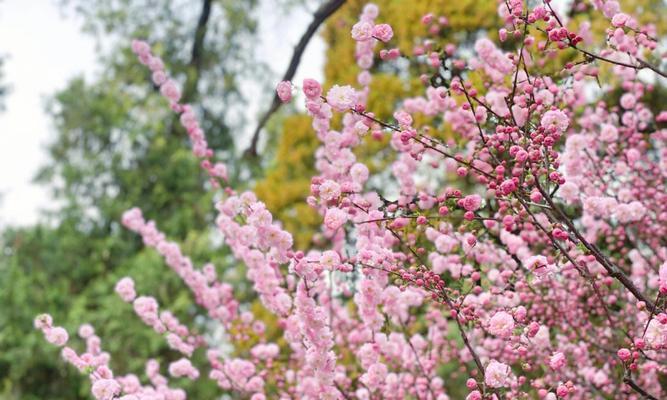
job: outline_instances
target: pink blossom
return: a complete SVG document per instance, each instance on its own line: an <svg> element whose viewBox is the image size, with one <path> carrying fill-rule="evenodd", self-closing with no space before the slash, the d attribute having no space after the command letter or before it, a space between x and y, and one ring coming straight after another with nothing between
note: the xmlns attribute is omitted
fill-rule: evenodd
<svg viewBox="0 0 667 400"><path fill-rule="evenodd" d="M365 183L368 180L369 174L368 168L363 164L357 163L352 166L350 170L350 175L354 182L361 184Z"/></svg>
<svg viewBox="0 0 667 400"><path fill-rule="evenodd" d="M351 86L347 85L343 86L335 85L328 91L326 98L329 105L335 110L339 112L346 111L354 107L356 100L356 95L355 91Z"/></svg>
<svg viewBox="0 0 667 400"><path fill-rule="evenodd" d="M625 348L622 348L617 351L617 353L618 357L623 361L629 361L632 356L632 354L629 349Z"/></svg>
<svg viewBox="0 0 667 400"><path fill-rule="evenodd" d="M84 324L79 327L78 333L81 338L85 339L89 338L94 335L95 332L93 327L89 324Z"/></svg>
<svg viewBox="0 0 667 400"><path fill-rule="evenodd" d="M191 363L187 358L182 358L172 363L169 366L169 372L171 376L178 377L187 377L193 380L199 378L199 372Z"/></svg>
<svg viewBox="0 0 667 400"><path fill-rule="evenodd" d="M115 398L121 391L121 387L117 381L113 379L99 379L93 383L92 390L93 396L98 400L111 400Z"/></svg>
<svg viewBox="0 0 667 400"><path fill-rule="evenodd" d="M370 40L373 35L373 24L367 21L359 21L352 27L351 34L353 39L360 42Z"/></svg>
<svg viewBox="0 0 667 400"><path fill-rule="evenodd" d="M136 40L132 40L131 45L132 50L135 54L140 55L145 55L150 53L150 47L148 43L144 41L134 39Z"/></svg>
<svg viewBox="0 0 667 400"><path fill-rule="evenodd" d="M491 360L485 369L485 384L492 388L497 388L506 387L510 385L510 378L511 370L509 366L505 364L499 362L495 360Z"/></svg>
<svg viewBox="0 0 667 400"><path fill-rule="evenodd" d="M661 296L667 295L667 267L661 240L667 215L663 180L667 173L667 150L664 145L667 111L653 116L655 84L637 72L653 68L640 61L659 59L662 38L652 24L640 25L613 0L591 0L592 7L607 17L597 38L590 33L590 21L577 21L578 32L560 24L548 5L509 0L499 3L501 48L491 35L475 40L474 51L440 40L449 20L438 11L424 18L426 37L401 37L401 43L414 43L412 55L422 76L410 76L414 69L390 62L401 55L398 49L379 49L381 65L375 69L377 43L394 40L391 26L377 23L378 6L366 5L352 31L356 72L344 78L360 87L333 85L324 99L319 82L304 79L305 109L312 123L311 138L316 144L308 199L276 214L251 191L240 193L227 182L228 166L217 161L198 116L201 108L181 103L179 86L145 41L133 41L132 50L169 103L173 116L162 119L180 123L216 198L215 238L229 255L223 265L243 265L248 284L232 286L212 263L189 258L175 240L189 242L189 234L170 239L136 207L123 213L122 224L140 237L193 294L196 332L148 296L138 297L132 279L122 278L115 290L169 347L188 356L168 365L170 376L196 379L200 373L189 358L199 347L206 354L208 375L229 396L263 400L272 396L311 399L429 398L443 400L453 395L439 374L441 365L484 362L484 372L465 377L469 400L480 400L485 396L576 400L630 393L619 374L628 369L639 386L659 398L666 397L659 380L667 338L667 320ZM62 348L62 358L90 377L95 398L185 400L185 391L171 388L157 361L147 362L145 383L133 375L115 377L110 357L91 325L80 326L84 349ZM305 204L324 221L297 251L285 226L300 218ZM425 85L408 99L377 92L372 80L397 67L400 86ZM64 347L68 333L44 314L34 321L48 341ZM229 343L249 343L250 350L233 354L223 349L207 326L218 327ZM584 53L584 47L600 55L594 63L578 62L585 54L559 65L561 51ZM633 339L618 344L617 360L593 342L613 343L626 331ZM595 316L598 290L614 322ZM280 100L290 101L294 87L282 81L275 90ZM590 90L609 61L614 78ZM251 307L245 288L254 292L264 308ZM436 78L446 60L447 86ZM568 335L563 323L579 326L577 335ZM451 321L459 319L464 330L452 329Z"/></svg>
<svg viewBox="0 0 667 400"><path fill-rule="evenodd" d="M612 21L612 25L616 27L621 27L625 25L627 21L631 18L626 14L622 13L618 13L613 16Z"/></svg>
<svg viewBox="0 0 667 400"><path fill-rule="evenodd" d="M569 125L569 120L567 116L563 111L559 110L548 110L543 116L541 120L541 125L545 128L549 128L553 127L559 132L565 132L565 131Z"/></svg>
<svg viewBox="0 0 667 400"><path fill-rule="evenodd" d="M389 42L393 36L393 31L390 25L386 24L379 24L374 26L372 32L372 36L373 36L383 42Z"/></svg>
<svg viewBox="0 0 667 400"><path fill-rule="evenodd" d="M638 221L642 219L646 212L646 209L640 202L634 201L627 204L622 203L617 205L614 210L614 216L622 223L629 223Z"/></svg>
<svg viewBox="0 0 667 400"><path fill-rule="evenodd" d="M115 287L115 290L124 302L131 302L136 298L136 293L134 287L134 282L130 277L125 277L118 281Z"/></svg>
<svg viewBox="0 0 667 400"><path fill-rule="evenodd" d="M283 103L286 103L290 101L292 97L292 86L291 82L287 81L280 81L276 87L276 91L279 98Z"/></svg>
<svg viewBox="0 0 667 400"><path fill-rule="evenodd" d="M320 258L319 263L325 267L329 270L333 270L341 262L340 257L335 251L328 250L328 251L323 252Z"/></svg>
<svg viewBox="0 0 667 400"><path fill-rule="evenodd" d="M172 102L176 103L180 99L181 95L180 91L177 85L174 81L168 79L160 88L162 95Z"/></svg>
<svg viewBox="0 0 667 400"><path fill-rule="evenodd" d="M251 353L253 356L263 360L270 359L277 357L281 349L277 345L273 343L268 344L259 344L255 346L251 349Z"/></svg>
<svg viewBox="0 0 667 400"><path fill-rule="evenodd" d="M510 337L514 328L514 320L512 316L508 313L503 311L499 311L493 315L490 319L488 323L488 331L492 334L504 338Z"/></svg>
<svg viewBox="0 0 667 400"><path fill-rule="evenodd" d="M320 196L323 200L328 201L336 199L341 195L341 189L339 184L331 180L327 180L320 185L319 192Z"/></svg>
<svg viewBox="0 0 667 400"><path fill-rule="evenodd" d="M482 395L478 390L474 390L468 394L465 399L466 400L482 400Z"/></svg>
<svg viewBox="0 0 667 400"><path fill-rule="evenodd" d="M615 142L618 138L618 132L617 128L610 124L602 124L600 130L600 139L606 142Z"/></svg>
<svg viewBox="0 0 667 400"><path fill-rule="evenodd" d="M339 228L346 222L348 218L347 213L339 208L335 207L327 210L324 220L325 226L331 230L335 230Z"/></svg>
<svg viewBox="0 0 667 400"><path fill-rule="evenodd" d="M51 327L53 323L53 320L51 315L47 314L41 314L36 317L34 321L34 325L36 329L44 330Z"/></svg>
<svg viewBox="0 0 667 400"><path fill-rule="evenodd" d="M565 365L567 361L565 355L561 352L556 352L550 357L549 361L549 365L553 370L557 370L561 369Z"/></svg>
<svg viewBox="0 0 667 400"><path fill-rule="evenodd" d="M621 96L620 101L621 106L625 109L629 110L635 107L637 101L635 96L631 93L626 93Z"/></svg>
<svg viewBox="0 0 667 400"><path fill-rule="evenodd" d="M361 381L372 391L373 391L380 387L386 378L388 370L386 365L382 363L375 363L369 367L367 372L360 377Z"/></svg>
<svg viewBox="0 0 667 400"><path fill-rule="evenodd" d="M648 324L644 338L647 344L652 348L656 348L667 345L667 324L661 323L656 319L652 319Z"/></svg>
<svg viewBox="0 0 667 400"><path fill-rule="evenodd" d="M306 97L311 100L319 98L322 93L322 89L320 84L316 80L307 78L303 82L303 90Z"/></svg>
<svg viewBox="0 0 667 400"><path fill-rule="evenodd" d="M67 342L69 338L67 331L61 327L54 327L52 328L46 328L45 333L45 337L47 341L57 346L64 346Z"/></svg>
<svg viewBox="0 0 667 400"><path fill-rule="evenodd" d="M462 205L465 210L470 211L474 211L478 209L481 205L482 200L481 196L475 194L473 195L469 195L463 198L462 201Z"/></svg>

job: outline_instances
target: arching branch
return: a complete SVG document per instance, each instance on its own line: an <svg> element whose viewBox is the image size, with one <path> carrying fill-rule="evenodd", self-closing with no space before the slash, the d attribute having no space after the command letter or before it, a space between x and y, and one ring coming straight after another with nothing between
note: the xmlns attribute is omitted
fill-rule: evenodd
<svg viewBox="0 0 667 400"><path fill-rule="evenodd" d="M345 0L329 0L318 8L313 15L313 19L295 47L293 54L287 69L282 78L283 81L292 80L301 61L302 56L308 44L322 23L345 3ZM272 115L278 110L281 105L280 99L275 93L271 106L261 118L253 134L249 148L245 151L246 155L253 157L257 157L257 147L260 133L264 126Z"/></svg>

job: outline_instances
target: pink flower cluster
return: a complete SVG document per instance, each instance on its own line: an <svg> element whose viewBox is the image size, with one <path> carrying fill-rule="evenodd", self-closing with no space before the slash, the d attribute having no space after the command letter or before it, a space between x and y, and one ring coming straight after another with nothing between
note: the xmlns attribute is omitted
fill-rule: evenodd
<svg viewBox="0 0 667 400"><path fill-rule="evenodd" d="M219 180L228 181L227 170L225 165L221 163L215 163L212 161L213 151L208 145L204 132L199 123L194 111L190 105L178 103L181 98L181 93L176 82L169 78L164 68L164 63L159 57L152 54L150 47L146 42L139 40L132 40L132 50L137 56L140 62L148 67L152 72L152 78L154 83L160 87L160 93L170 102L170 106L173 111L181 114L180 119L181 124L186 130L192 142L192 151L198 158L202 159L201 166L210 176L212 184L217 187L219 184Z"/></svg>
<svg viewBox="0 0 667 400"><path fill-rule="evenodd" d="M376 46L392 41L393 31L388 24L376 24L379 8L367 4L351 30L358 70L357 81L334 84L326 92L316 80L304 79L305 106L319 143L307 204L319 213L323 223L310 248L294 250L292 237L255 194L226 189L217 205L216 226L234 257L245 265L249 283L281 332L267 332L268 323L238 303L231 286L219 281L213 264L198 268L137 209L126 211L121 222L163 256L168 266L185 282L209 319L222 326L233 350L227 352L190 330L148 296L138 296L132 279L126 276L115 285L118 296L184 357L168 365L170 376L197 379L206 374L230 395L253 399L449 399L452 382L464 379L468 400L511 398L569 399L666 397L667 331L667 136L665 110L655 116L644 100L654 88L637 74L646 69L664 76L664 72L641 57L656 47L655 32L621 11L617 1L592 1L609 23L607 42L595 49L586 23L577 29L547 1L538 3L511 0L499 3L502 48L488 38L477 39L472 50L438 42L447 17L423 16L430 36L422 39L406 62L423 73L424 93L408 99L388 99L394 108L381 117L369 109L371 70L377 61L391 63L400 55L396 49L376 51ZM80 327L88 349L81 355L65 346L63 358L91 376L96 399L184 399L186 393L168 387L156 361L146 364L150 385L141 386L136 376L114 377L91 326ZM179 104L179 89L144 42L134 42L133 48L188 131L195 153L210 176L226 179L224 166L209 162L212 155L191 107ZM49 342L64 347L69 336L45 315L34 321ZM581 62L565 64L559 74L543 73L541 67L554 61L553 53L567 49L584 56ZM592 94L591 85L601 78L597 63L610 64L618 81ZM366 165L362 155L369 140L386 146ZM280 101L291 101L295 85L281 81L275 90ZM205 347L209 367L195 366L191 356L198 347ZM450 380L440 376L443 365L456 366Z"/></svg>

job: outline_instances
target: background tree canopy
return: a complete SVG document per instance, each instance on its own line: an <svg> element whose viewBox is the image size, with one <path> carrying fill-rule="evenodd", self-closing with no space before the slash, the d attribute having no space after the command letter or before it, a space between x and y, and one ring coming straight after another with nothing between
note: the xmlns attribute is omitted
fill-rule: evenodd
<svg viewBox="0 0 667 400"><path fill-rule="evenodd" d="M84 321L94 324L119 370L142 374L144 366L137 361L160 355L165 360L177 358L112 290L116 280L132 271L140 293L151 293L182 320L194 313L183 283L169 271L155 251L144 249L138 236L127 232L119 224L121 212L140 204L147 218L159 221L161 230L180 244L198 265L209 261L242 291L242 267L231 262L210 231L214 208L206 179L187 145L187 137L168 111L164 99L145 83L150 79L129 50L130 37L143 37L153 44L171 72L184 84L186 101L197 105L209 142L229 165L241 166L232 172L234 179L256 184L256 191L288 231L294 232L298 248L309 246L320 217L302 201L308 195L317 140L313 135L310 118L291 109L282 110L268 126L260 160L243 160L236 146L237 133L254 124L244 110L249 94L244 85L249 80L270 91L278 77L257 60L259 0L176 0L116 0L100 2L65 0L61 5L84 16L86 32L99 40L101 74L92 81L76 77L51 98L48 107L56 131L48 150L50 158L35 179L48 188L57 207L33 227L5 229L0 238L3 254L0 265L0 399L88 399L88 382L73 369L63 367L55 348L44 346L41 333L32 330L33 317L46 310L71 332ZM466 47L479 35L497 25L496 1L462 0L399 1L381 0L382 19L394 27L402 53L410 53L416 37L424 35L424 25L414 23L430 10L438 10L452 22L440 33L447 40ZM326 43L325 85L355 83L354 43L348 34L366 0L350 0L328 20L321 33ZM421 68L408 62L394 70L376 71L372 94L368 106L383 120L393 109L391 101L417 92L420 82L403 80L402 70ZM191 389L184 380L183 385L193 399L212 399L218 391L214 382ZM664 9L663 1L640 0L632 3L637 7ZM280 0L278 7L313 7L309 2ZM361 157L374 157L380 147L369 142ZM639 13L661 25L660 12ZM0 74L0 105L4 91ZM663 101L658 89L654 103ZM208 329L201 320L199 330Z"/></svg>
<svg viewBox="0 0 667 400"><path fill-rule="evenodd" d="M246 100L240 88L243 80L266 76L266 67L257 62L250 43L257 40L256 1L200 1L195 8L192 1L68 1L62 5L83 15L87 32L97 37L102 53L100 60L102 72L93 82L78 77L51 98L48 107L56 133L48 149L50 159L35 179L50 188L56 210L45 215L36 227L9 229L2 233L3 258L0 267L0 301L4 305L0 318L0 399L86 399L87 384L74 370L61 368L56 349L43 348L31 322L35 314L48 308L72 330L87 319L96 326L106 326L99 333L111 354L123 347L137 359L166 353L166 346L117 299L113 291L114 281L132 271L146 277L147 286L138 289L157 293L159 300L183 318L190 312L183 283L167 272L157 254L143 250L140 240L120 227L120 213L135 205L143 204L149 217L160 221L161 229L180 242L197 263L211 261L224 266L225 250L213 248L208 230L212 217L212 200L196 160L188 150L185 133L168 113L160 95L146 86L147 74L130 54L129 44L132 37L143 37L162 46L158 49L171 70L185 83L185 98L198 104L213 147L229 158L234 156L231 132L245 122L239 110ZM141 372L144 366L118 357L115 361L126 369ZM215 384L192 391L195 398L211 398ZM104 317L98 309L110 310ZM62 380L79 384L62 385Z"/></svg>

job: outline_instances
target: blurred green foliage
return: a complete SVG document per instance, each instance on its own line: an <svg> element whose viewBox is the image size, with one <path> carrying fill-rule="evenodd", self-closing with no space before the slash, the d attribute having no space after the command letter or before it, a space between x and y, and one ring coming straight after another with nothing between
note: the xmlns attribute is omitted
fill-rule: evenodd
<svg viewBox="0 0 667 400"><path fill-rule="evenodd" d="M94 79L75 78L51 98L48 107L56 133L48 147L49 160L35 179L52 191L53 204L36 226L5 229L0 238L0 366L0 400L66 399L70 400L90 398L87 378L63 363L55 347L47 344L31 324L36 313L48 312L74 336L79 324L89 321L97 330L105 350L112 354L112 367L120 374L134 372L142 378L145 360L154 356L166 361L177 357L156 334L135 316L131 307L119 299L112 289L119 278L130 274L136 281L139 294L155 295L161 306L174 312L181 321L191 321L196 309L184 284L171 272L156 252L144 247L137 235L127 232L119 223L122 212L136 205L191 257L197 266L211 260L231 280L239 281L239 270L230 266L227 252L215 245L210 231L214 215L213 199L197 161L190 153L187 137L168 109L168 104L151 85L149 72L136 61L129 48L130 38L141 37L156 45L154 50L163 58L169 71L184 85L184 100L196 104L211 146L218 151L221 159L230 161L235 158L232 135L244 122L242 107L247 103L240 85L251 77L260 85L264 83L256 77L268 77L267 68L257 61L251 44L257 35L257 1L210 0L211 9L197 63L193 59L192 48L206 1L126 0L98 2L71 0L62 2L63 8L84 17L86 31L96 37L100 51L99 71ZM195 388L177 380L193 398L213 398L219 391L213 381L204 380ZM74 346L81 350L85 344L75 339ZM203 362L204 354L196 353L195 358Z"/></svg>

